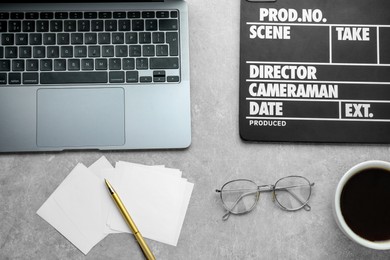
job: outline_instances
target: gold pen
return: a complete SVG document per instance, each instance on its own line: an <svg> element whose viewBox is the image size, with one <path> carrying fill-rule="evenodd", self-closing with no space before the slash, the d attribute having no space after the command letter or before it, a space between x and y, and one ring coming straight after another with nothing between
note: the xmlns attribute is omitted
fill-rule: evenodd
<svg viewBox="0 0 390 260"><path fill-rule="evenodd" d="M148 246L142 236L131 217L121 200L109 182L105 179L105 182L112 197L122 214L122 215L129 226L136 239L140 246L147 260L155 260L155 258L153 254Z"/></svg>

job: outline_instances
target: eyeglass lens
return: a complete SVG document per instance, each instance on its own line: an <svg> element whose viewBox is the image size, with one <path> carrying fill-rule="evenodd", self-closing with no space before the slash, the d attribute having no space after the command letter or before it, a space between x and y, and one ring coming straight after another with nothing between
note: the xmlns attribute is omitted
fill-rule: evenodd
<svg viewBox="0 0 390 260"><path fill-rule="evenodd" d="M222 201L224 205L227 210L234 214L239 214L247 212L254 208L258 200L257 186L254 182L247 180L238 180L229 182L224 185L221 190L221 195Z"/></svg>
<svg viewBox="0 0 390 260"><path fill-rule="evenodd" d="M287 210L296 210L302 208L306 204L309 199L311 192L311 187L310 182L306 179L302 177L298 176L292 176L280 179L275 185L275 198L281 207Z"/></svg>

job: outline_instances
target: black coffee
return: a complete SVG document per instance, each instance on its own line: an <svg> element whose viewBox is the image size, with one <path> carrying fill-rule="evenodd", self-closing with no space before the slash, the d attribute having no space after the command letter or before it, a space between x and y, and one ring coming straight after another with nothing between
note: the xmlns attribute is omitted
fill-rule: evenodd
<svg viewBox="0 0 390 260"><path fill-rule="evenodd" d="M390 171L378 168L370 168L362 171L353 176L345 185L341 194L340 205L342 214L349 227L358 235L370 241L379 241L390 240Z"/></svg>

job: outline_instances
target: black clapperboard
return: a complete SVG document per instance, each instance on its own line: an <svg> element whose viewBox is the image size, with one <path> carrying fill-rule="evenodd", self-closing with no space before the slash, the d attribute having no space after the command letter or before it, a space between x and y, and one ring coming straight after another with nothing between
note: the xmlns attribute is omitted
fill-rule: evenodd
<svg viewBox="0 0 390 260"><path fill-rule="evenodd" d="M390 1L386 0L283 0L269 1L241 0L240 41L239 125L241 138L246 141L299 142L364 143L390 143Z"/></svg>

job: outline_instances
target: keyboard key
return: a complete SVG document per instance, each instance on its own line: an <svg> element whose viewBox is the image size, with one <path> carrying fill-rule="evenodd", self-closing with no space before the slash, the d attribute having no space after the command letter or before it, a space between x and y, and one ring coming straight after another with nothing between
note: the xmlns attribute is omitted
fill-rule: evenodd
<svg viewBox="0 0 390 260"><path fill-rule="evenodd" d="M146 20L145 23L145 30L148 31L156 31L157 29L157 20L155 19L151 20Z"/></svg>
<svg viewBox="0 0 390 260"><path fill-rule="evenodd" d="M0 71L10 71L10 61L8 60L0 60Z"/></svg>
<svg viewBox="0 0 390 260"><path fill-rule="evenodd" d="M83 33L72 33L71 36L71 44L75 44L73 45L79 44L83 44Z"/></svg>
<svg viewBox="0 0 390 260"><path fill-rule="evenodd" d="M85 36L85 44L97 44L97 34L95 33L86 33Z"/></svg>
<svg viewBox="0 0 390 260"><path fill-rule="evenodd" d="M97 16L97 12L85 12L84 14L84 18L87 19L96 19L98 15Z"/></svg>
<svg viewBox="0 0 390 260"><path fill-rule="evenodd" d="M26 70L29 71L38 71L38 60L34 59L28 59L30 60L26 60Z"/></svg>
<svg viewBox="0 0 390 260"><path fill-rule="evenodd" d="M111 38L110 33L99 33L98 36L98 43L101 44L110 44L111 42Z"/></svg>
<svg viewBox="0 0 390 260"><path fill-rule="evenodd" d="M133 12L128 12L128 18L140 18L141 17L141 13L137 11L131 11Z"/></svg>
<svg viewBox="0 0 390 260"><path fill-rule="evenodd" d="M80 60L78 59L69 59L68 62L68 70L72 71L76 70L80 70Z"/></svg>
<svg viewBox="0 0 390 260"><path fill-rule="evenodd" d="M34 32L35 30L35 21L23 21L22 30L24 32Z"/></svg>
<svg viewBox="0 0 390 260"><path fill-rule="evenodd" d="M9 13L5 12L0 12L0 19L5 20L9 19Z"/></svg>
<svg viewBox="0 0 390 260"><path fill-rule="evenodd" d="M6 21L0 21L0 32L7 32L7 27L8 29L7 22Z"/></svg>
<svg viewBox="0 0 390 260"><path fill-rule="evenodd" d="M119 31L130 31L130 21L128 20L119 20L118 25L118 27Z"/></svg>
<svg viewBox="0 0 390 260"><path fill-rule="evenodd" d="M102 46L102 57L114 57L114 46Z"/></svg>
<svg viewBox="0 0 390 260"><path fill-rule="evenodd" d="M36 25L37 32L48 32L49 30L49 22L47 21L38 21L37 20Z"/></svg>
<svg viewBox="0 0 390 260"><path fill-rule="evenodd" d="M32 48L29 46L25 46L27 47L19 47L19 57L22 58L31 58L32 56Z"/></svg>
<svg viewBox="0 0 390 260"><path fill-rule="evenodd" d="M41 46L37 46L33 47L33 58L45 58L46 54L46 52L45 47Z"/></svg>
<svg viewBox="0 0 390 260"><path fill-rule="evenodd" d="M53 32L62 32L63 28L63 22L59 20L54 20L50 21L50 31Z"/></svg>
<svg viewBox="0 0 390 260"><path fill-rule="evenodd" d="M143 12L142 13L142 18L154 18L155 16L155 15L154 11L145 11Z"/></svg>
<svg viewBox="0 0 390 260"><path fill-rule="evenodd" d="M117 20L106 20L105 23L105 30L108 31L117 31Z"/></svg>
<svg viewBox="0 0 390 260"><path fill-rule="evenodd" d="M143 56L155 56L155 46L153 45L143 45Z"/></svg>
<svg viewBox="0 0 390 260"><path fill-rule="evenodd" d="M132 30L135 31L144 31L144 20L132 20Z"/></svg>
<svg viewBox="0 0 390 260"><path fill-rule="evenodd" d="M100 46L89 46L88 49L88 57L99 57L101 56L100 53L101 55L100 50Z"/></svg>
<svg viewBox="0 0 390 260"><path fill-rule="evenodd" d="M0 46L0 58L3 58L4 56L4 47Z"/></svg>
<svg viewBox="0 0 390 260"><path fill-rule="evenodd" d="M56 12L55 15L55 19L63 19L61 20L65 19L68 19L68 13L66 12Z"/></svg>
<svg viewBox="0 0 390 260"><path fill-rule="evenodd" d="M151 33L149 32L140 32L139 35L139 43L151 43Z"/></svg>
<svg viewBox="0 0 390 260"><path fill-rule="evenodd" d="M21 84L21 73L9 73L9 84Z"/></svg>
<svg viewBox="0 0 390 260"><path fill-rule="evenodd" d="M87 32L85 31L90 31L90 21L88 20L79 20L78 23L78 31Z"/></svg>
<svg viewBox="0 0 390 260"><path fill-rule="evenodd" d="M170 53L171 56L178 56L178 33L176 32L167 32L166 35L166 41L169 45Z"/></svg>
<svg viewBox="0 0 390 260"><path fill-rule="evenodd" d="M98 70L107 70L107 59L96 59L95 62L95 69Z"/></svg>
<svg viewBox="0 0 390 260"><path fill-rule="evenodd" d="M60 45L68 45L70 42L70 37L69 33L61 33L57 34L57 44Z"/></svg>
<svg viewBox="0 0 390 260"><path fill-rule="evenodd" d="M123 44L124 42L124 33L112 33L112 44Z"/></svg>
<svg viewBox="0 0 390 260"><path fill-rule="evenodd" d="M50 58L58 58L59 56L59 46L48 46L47 49L47 57Z"/></svg>
<svg viewBox="0 0 390 260"><path fill-rule="evenodd" d="M157 11L156 13L156 17L159 18L169 18L169 12L167 11Z"/></svg>
<svg viewBox="0 0 390 260"><path fill-rule="evenodd" d="M164 77L158 76L154 76L153 78L153 82L158 82L159 83L167 81L166 80L166 78Z"/></svg>
<svg viewBox="0 0 390 260"><path fill-rule="evenodd" d="M118 57L127 57L128 55L128 50L127 45L117 45L119 46L115 46L115 56Z"/></svg>
<svg viewBox="0 0 390 260"><path fill-rule="evenodd" d="M120 70L121 68L121 59L117 58L113 58L109 59L109 69L112 70Z"/></svg>
<svg viewBox="0 0 390 260"><path fill-rule="evenodd" d="M103 31L104 27L103 22L102 20L93 20L91 23L91 31Z"/></svg>
<svg viewBox="0 0 390 260"><path fill-rule="evenodd" d="M81 69L84 70L93 70L94 68L94 60L92 59L82 59L81 62Z"/></svg>
<svg viewBox="0 0 390 260"><path fill-rule="evenodd" d="M153 44L154 43L164 43L165 41L165 36L163 32L153 32L152 37Z"/></svg>
<svg viewBox="0 0 390 260"><path fill-rule="evenodd" d="M14 45L14 34L3 34L1 38L3 39L1 39L2 41L2 45Z"/></svg>
<svg viewBox="0 0 390 260"><path fill-rule="evenodd" d="M16 34L15 40L15 44L18 45L27 45L28 43L28 34Z"/></svg>
<svg viewBox="0 0 390 260"><path fill-rule="evenodd" d="M52 60L50 59L43 59L41 60L40 61L40 70L43 71L51 71L53 68L52 64Z"/></svg>
<svg viewBox="0 0 390 260"><path fill-rule="evenodd" d="M179 82L179 76L168 76L167 78L167 82Z"/></svg>
<svg viewBox="0 0 390 260"><path fill-rule="evenodd" d="M67 32L76 32L76 21L74 20L67 20L65 21L64 22L64 31Z"/></svg>
<svg viewBox="0 0 390 260"><path fill-rule="evenodd" d="M178 69L179 67L179 59L177 58L150 58L150 68L153 69Z"/></svg>
<svg viewBox="0 0 390 260"><path fill-rule="evenodd" d="M144 76L140 77L140 82L146 83L151 82L152 82L152 77L148 76Z"/></svg>
<svg viewBox="0 0 390 260"><path fill-rule="evenodd" d="M72 58L73 56L73 46L62 46L61 49L61 57L64 58Z"/></svg>
<svg viewBox="0 0 390 260"><path fill-rule="evenodd" d="M0 73L0 84L3 85L7 84L7 73Z"/></svg>
<svg viewBox="0 0 390 260"><path fill-rule="evenodd" d="M153 76L156 77L165 77L166 73L164 70L155 70L157 71L153 71Z"/></svg>
<svg viewBox="0 0 390 260"><path fill-rule="evenodd" d="M74 56L77 57L87 57L87 47L85 46L75 46L74 49Z"/></svg>
<svg viewBox="0 0 390 260"><path fill-rule="evenodd" d="M42 72L40 76L41 85L42 84L67 84L88 83L107 83L108 81L108 77L107 72Z"/></svg>
<svg viewBox="0 0 390 260"><path fill-rule="evenodd" d="M125 72L119 71L117 72L109 72L109 82L112 83L123 83L125 82L124 73Z"/></svg>
<svg viewBox="0 0 390 260"><path fill-rule="evenodd" d="M25 14L25 18L28 19L32 19L34 20L39 19L39 13L37 12L29 12Z"/></svg>
<svg viewBox="0 0 390 260"><path fill-rule="evenodd" d="M51 12L44 12L40 13L40 19L47 19L45 20L49 19L53 19L54 18L54 14Z"/></svg>
<svg viewBox="0 0 390 260"><path fill-rule="evenodd" d="M177 18L178 16L178 12L176 11L171 11L171 18Z"/></svg>
<svg viewBox="0 0 390 260"><path fill-rule="evenodd" d="M5 58L17 58L18 56L17 47L6 47L5 50Z"/></svg>
<svg viewBox="0 0 390 260"><path fill-rule="evenodd" d="M9 32L21 32L21 21L9 21L9 29L8 27Z"/></svg>
<svg viewBox="0 0 390 260"><path fill-rule="evenodd" d="M134 58L124 58L122 61L122 66L123 70L134 70L135 68L135 62Z"/></svg>
<svg viewBox="0 0 390 260"><path fill-rule="evenodd" d="M146 58L137 58L136 61L136 69L139 70L144 70L148 69L148 59Z"/></svg>
<svg viewBox="0 0 390 260"><path fill-rule="evenodd" d="M138 34L133 32L129 32L131 33L126 33L126 44L137 44L138 42Z"/></svg>
<svg viewBox="0 0 390 260"><path fill-rule="evenodd" d="M24 71L25 67L25 63L24 60L13 60L12 63L12 71Z"/></svg>
<svg viewBox="0 0 390 260"><path fill-rule="evenodd" d="M14 13L11 13L11 19L20 19L18 20L24 19L24 13L18 12Z"/></svg>
<svg viewBox="0 0 390 260"><path fill-rule="evenodd" d="M172 30L177 30L178 28L178 24L176 19L162 19L160 20L159 21L159 30L163 31Z"/></svg>
<svg viewBox="0 0 390 260"><path fill-rule="evenodd" d="M102 19L107 19L112 18L112 13L110 12L99 12L99 18Z"/></svg>
<svg viewBox="0 0 390 260"><path fill-rule="evenodd" d="M156 45L156 56L168 56L168 45Z"/></svg>
<svg viewBox="0 0 390 260"><path fill-rule="evenodd" d="M69 14L70 19L81 19L83 17L83 13L81 12L70 12L70 16Z"/></svg>
<svg viewBox="0 0 390 260"><path fill-rule="evenodd" d="M38 84L38 73L23 73L23 84Z"/></svg>
<svg viewBox="0 0 390 260"><path fill-rule="evenodd" d="M121 19L126 18L126 12L114 12L113 14L113 18Z"/></svg>
<svg viewBox="0 0 390 260"><path fill-rule="evenodd" d="M52 33L47 33L43 34L43 44L46 45L55 45L56 43L56 34Z"/></svg>
<svg viewBox="0 0 390 260"><path fill-rule="evenodd" d="M153 82L165 82L166 80L165 75L166 77L165 71L154 71L153 74Z"/></svg>
<svg viewBox="0 0 390 260"><path fill-rule="evenodd" d="M126 82L131 83L139 82L138 81L138 71L127 71L126 74Z"/></svg>
<svg viewBox="0 0 390 260"><path fill-rule="evenodd" d="M42 34L33 33L29 35L29 39L30 45L41 45L42 43Z"/></svg>
<svg viewBox="0 0 390 260"><path fill-rule="evenodd" d="M55 59L54 62L54 70L57 71L65 71L66 69L66 59Z"/></svg>
<svg viewBox="0 0 390 260"><path fill-rule="evenodd" d="M141 55L141 46L139 45L130 45L129 48L129 56L132 57L140 57Z"/></svg>

